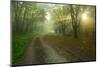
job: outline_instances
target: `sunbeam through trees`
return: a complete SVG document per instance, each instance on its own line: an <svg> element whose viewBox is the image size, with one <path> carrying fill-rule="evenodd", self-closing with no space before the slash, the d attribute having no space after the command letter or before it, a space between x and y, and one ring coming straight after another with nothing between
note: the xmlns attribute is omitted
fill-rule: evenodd
<svg viewBox="0 0 100 67"><path fill-rule="evenodd" d="M66 4L47 3L42 3L27 1L12 1L11 10L12 36L12 64L15 65L20 65L35 64L39 64L58 63L69 62L88 61L92 61L96 60L96 37L96 14L96 7L91 5L84 5Z"/></svg>

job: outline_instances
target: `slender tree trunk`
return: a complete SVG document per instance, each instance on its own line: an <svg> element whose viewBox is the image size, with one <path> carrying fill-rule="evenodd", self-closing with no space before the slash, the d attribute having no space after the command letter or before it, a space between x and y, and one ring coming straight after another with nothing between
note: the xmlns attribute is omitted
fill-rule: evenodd
<svg viewBox="0 0 100 67"><path fill-rule="evenodd" d="M74 36L76 38L78 38L78 32L79 22L77 17L78 15L78 9L74 8L73 5L70 5L70 9L71 13L72 24Z"/></svg>

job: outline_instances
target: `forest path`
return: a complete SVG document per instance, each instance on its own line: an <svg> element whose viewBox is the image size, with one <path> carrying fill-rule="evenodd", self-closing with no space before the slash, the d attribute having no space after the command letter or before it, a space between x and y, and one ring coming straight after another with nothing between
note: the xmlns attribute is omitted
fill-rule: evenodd
<svg viewBox="0 0 100 67"><path fill-rule="evenodd" d="M32 40L31 45L30 43L27 49L24 57L21 63L19 64L21 65L34 64L43 64L54 63L67 62L68 62L68 60L62 56L58 54L56 50L49 45L44 42L46 41L43 41L42 37L36 37L36 38Z"/></svg>

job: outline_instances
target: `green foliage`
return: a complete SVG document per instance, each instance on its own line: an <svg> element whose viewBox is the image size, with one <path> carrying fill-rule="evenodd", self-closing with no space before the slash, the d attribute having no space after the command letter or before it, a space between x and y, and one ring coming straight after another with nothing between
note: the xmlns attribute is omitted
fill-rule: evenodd
<svg viewBox="0 0 100 67"><path fill-rule="evenodd" d="M69 14L69 6L67 5L63 5L61 6L57 6L53 8L51 12L52 20L55 20L53 21L57 22L65 20L65 19Z"/></svg>
<svg viewBox="0 0 100 67"><path fill-rule="evenodd" d="M34 25L35 27L38 23L39 25L40 20L42 22L44 22L45 18L45 13L44 6L41 4L28 2L24 2L14 1L12 3L12 19L13 31L16 32L20 32L18 33L23 32L30 32L28 31L32 32L35 31Z"/></svg>
<svg viewBox="0 0 100 67"><path fill-rule="evenodd" d="M36 34L34 33L32 34L26 33L22 34L14 34L12 40L12 64L16 64L21 63L19 62L23 59L24 55L25 52L28 46L28 44L31 40Z"/></svg>
<svg viewBox="0 0 100 67"><path fill-rule="evenodd" d="M36 31L38 30L36 26L41 22L39 21L44 22L45 18L45 12L42 4L27 2L21 1L23 2L19 1L12 1L12 64L16 64L20 63L21 59L22 60L27 47L32 38L37 34Z"/></svg>
<svg viewBox="0 0 100 67"><path fill-rule="evenodd" d="M58 35L56 36L61 35L66 38L65 36L70 36L74 35L74 37L78 37L80 28L81 15L85 12L83 11L88 11L90 10L89 16L92 16L93 20L95 17L95 7L91 7L75 5L64 5L52 4L54 6L51 6L51 4L35 3L34 2L18 1L12 1L12 17L11 15L12 21L12 64L16 64L21 63L19 62L23 59L25 51L26 51L28 45L32 38L38 35L42 35L41 34L46 32L43 31L48 30L50 29L48 29L49 27L49 23L52 23L53 21L53 25L52 25L48 34L49 35L55 35L53 36ZM50 18L48 21L47 17ZM47 27L48 27L47 29L43 29ZM49 16L47 16L47 15L48 12L48 15L51 15ZM68 40L64 41L67 43L66 41ZM77 45L76 43L75 47ZM76 40L79 38L75 39ZM72 42L71 39L70 41ZM47 21L47 25L46 23ZM62 40L63 42L63 39Z"/></svg>
<svg viewBox="0 0 100 67"><path fill-rule="evenodd" d="M70 16L70 9L69 5L61 5L57 6L57 5L52 9L51 13L52 17L52 20L55 22L54 27L55 25L55 30L56 34L62 35L66 35L70 29L68 31L68 27L67 27L70 21L69 18L70 18L69 14Z"/></svg>

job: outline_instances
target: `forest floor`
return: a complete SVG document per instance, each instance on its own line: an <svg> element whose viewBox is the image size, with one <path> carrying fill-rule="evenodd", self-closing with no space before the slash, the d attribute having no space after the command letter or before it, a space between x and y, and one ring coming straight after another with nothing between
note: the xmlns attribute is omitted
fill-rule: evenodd
<svg viewBox="0 0 100 67"><path fill-rule="evenodd" d="M20 64L17 65L21 65L36 64L42 64L57 63L71 62L90 61L94 61L96 59L95 56L95 39L89 38L78 38L78 39L70 37L58 36L46 35L48 36L45 36L35 37L32 41L27 48L25 55L24 55L23 59Z"/></svg>

